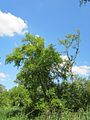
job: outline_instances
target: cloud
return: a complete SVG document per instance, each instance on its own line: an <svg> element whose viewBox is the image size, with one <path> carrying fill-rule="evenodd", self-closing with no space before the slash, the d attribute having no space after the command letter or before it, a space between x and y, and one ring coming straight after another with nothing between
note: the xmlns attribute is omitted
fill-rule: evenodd
<svg viewBox="0 0 90 120"><path fill-rule="evenodd" d="M83 65L85 66L74 66L72 69L72 71L76 74L78 74L84 76L88 76L90 73L90 66Z"/></svg>
<svg viewBox="0 0 90 120"><path fill-rule="evenodd" d="M1 81L7 78L8 76L6 73L0 72L0 79Z"/></svg>
<svg viewBox="0 0 90 120"><path fill-rule="evenodd" d="M24 20L23 20L19 17L17 17L10 13L7 13L0 11L0 36L13 36L17 33L18 34L25 34L23 33L27 32L27 25Z"/></svg>
<svg viewBox="0 0 90 120"><path fill-rule="evenodd" d="M36 38L40 37L37 33L35 36L36 37L38 37Z"/></svg>
<svg viewBox="0 0 90 120"><path fill-rule="evenodd" d="M77 74L83 76L89 76L90 74L90 66L82 65L84 66L73 66L72 70L74 74ZM65 61L69 60L68 59L66 55L62 55L61 58L62 56L63 61ZM64 63L60 65L62 66L63 68L63 66L65 63L66 62L62 62Z"/></svg>
<svg viewBox="0 0 90 120"><path fill-rule="evenodd" d="M68 60L68 57L65 55L63 55L61 56L63 60Z"/></svg>

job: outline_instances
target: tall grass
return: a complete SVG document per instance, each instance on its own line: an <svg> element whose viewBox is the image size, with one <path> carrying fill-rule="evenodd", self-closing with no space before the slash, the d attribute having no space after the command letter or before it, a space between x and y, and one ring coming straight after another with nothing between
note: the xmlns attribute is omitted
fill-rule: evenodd
<svg viewBox="0 0 90 120"><path fill-rule="evenodd" d="M35 120L90 120L90 109L88 109L85 111L82 109L77 112L70 112L69 110L65 111L60 114L59 114L55 112L51 114L42 114L42 115L35 118L34 119ZM6 114L7 110L2 111L4 110L0 110L0 120L29 120L26 116L22 115L21 115L14 117L7 117ZM33 119L29 119L32 120L33 120Z"/></svg>
<svg viewBox="0 0 90 120"><path fill-rule="evenodd" d="M0 109L0 120L28 120L26 116L24 115L19 115L18 117L18 115L14 117L7 116L7 114L9 110L7 109L3 109L5 110Z"/></svg>
<svg viewBox="0 0 90 120"><path fill-rule="evenodd" d="M84 112L83 110L81 110L77 112L73 112L67 111L62 112L60 115L58 113L54 113L50 115L46 116L48 115L43 115L36 118L35 120L90 120L90 109Z"/></svg>

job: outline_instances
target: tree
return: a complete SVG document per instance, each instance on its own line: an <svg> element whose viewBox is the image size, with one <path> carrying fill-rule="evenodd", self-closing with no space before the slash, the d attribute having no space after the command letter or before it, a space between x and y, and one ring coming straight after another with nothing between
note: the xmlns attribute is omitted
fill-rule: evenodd
<svg viewBox="0 0 90 120"><path fill-rule="evenodd" d="M44 100L48 102L50 101L49 90L55 85L54 82L55 78L56 80L57 73L55 73L54 68L55 70L56 66L62 62L62 59L59 53L54 49L53 45L49 45L49 46L45 48L44 43L44 39L40 37L35 36L28 33L27 33L25 37L25 38L21 41L25 43L21 46L19 47L14 49L14 51L9 55L7 55L6 62L7 63L15 62L14 63L14 65L18 67L20 67L20 71L17 76L16 81L18 83L24 85L26 89L28 89L29 92L33 102L34 103L38 101L40 96L44 96Z"/></svg>
<svg viewBox="0 0 90 120"><path fill-rule="evenodd" d="M77 34L70 34L66 35L65 39L66 38L65 40L61 40L59 41L61 46L62 45L63 45L65 49L64 54L66 57L66 59L63 59L63 63L61 71L63 73L64 79L68 79L69 76L73 82L74 78L74 75L72 69L72 68L76 61L77 55L78 57L80 42L80 31L77 31Z"/></svg>

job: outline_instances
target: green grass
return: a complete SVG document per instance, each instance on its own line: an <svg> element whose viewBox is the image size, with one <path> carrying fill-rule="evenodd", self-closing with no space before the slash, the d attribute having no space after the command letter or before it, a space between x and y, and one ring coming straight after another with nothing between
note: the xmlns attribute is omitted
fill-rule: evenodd
<svg viewBox="0 0 90 120"><path fill-rule="evenodd" d="M83 110L81 111L74 113L76 112L72 112L66 111L61 113L63 114L60 115L56 113L55 113L51 115L43 115L39 117L38 117L34 120L90 120L90 111L87 110L85 113Z"/></svg>
<svg viewBox="0 0 90 120"><path fill-rule="evenodd" d="M9 110L10 109L1 110L0 108L0 120L27 120L26 116L25 115L21 115L13 117L7 117L7 115L6 115Z"/></svg>
<svg viewBox="0 0 90 120"><path fill-rule="evenodd" d="M34 120L90 120L90 109L88 109L88 110L84 112L83 110L78 110L80 111L76 112L65 111L60 114L55 113L55 112L52 114L50 115L49 113L48 115L44 114L35 118ZM2 111L4 110L0 110L0 120L28 120L27 117L23 116L25 115L21 115L14 117L6 117L6 114L7 110ZM30 120L32 120L31 118Z"/></svg>

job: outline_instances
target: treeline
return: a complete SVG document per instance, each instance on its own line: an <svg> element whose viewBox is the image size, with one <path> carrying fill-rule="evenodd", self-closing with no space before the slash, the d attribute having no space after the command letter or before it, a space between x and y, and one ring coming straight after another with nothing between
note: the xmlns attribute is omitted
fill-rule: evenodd
<svg viewBox="0 0 90 120"><path fill-rule="evenodd" d="M11 117L16 116L22 114L23 114L29 117L30 118L35 117L44 113L48 115L53 114L51 113L56 112L60 114L61 113L67 110L71 111L72 112L76 112L82 109L83 109L85 112L88 106L89 108L90 104L90 80L82 79L83 78L78 78L75 82L71 83L67 82L63 82L58 86L57 84L49 90L49 93L47 93L47 96L49 96L49 100L48 102L43 99L45 99L43 94L41 90L37 91L37 94L34 96L32 96L33 92L29 92L24 86L20 85L16 87L15 87L8 91L4 89L3 92L1 86L0 88L0 109L5 110L7 110L6 115L7 117Z"/></svg>
<svg viewBox="0 0 90 120"><path fill-rule="evenodd" d="M75 112L79 110L81 107L84 111L90 104L90 83L89 79L83 78L77 75L74 75L72 68L76 61L76 59L79 53L80 36L80 32L79 31L75 34L70 34L66 35L65 39L59 41L60 46L63 45L64 49L64 53L62 54L58 51L55 49L54 45L51 44L46 47L45 48L44 40L43 38L35 35L31 35L30 33L26 33L25 37L22 41L22 45L19 47L15 48L11 54L7 55L6 60L6 64L11 63L13 62L15 67L20 68L20 70L18 74L17 74L15 82L19 85L7 91L3 85L0 85L0 108L7 109L8 109L7 116L14 116L18 114L22 113L26 115L31 118L31 117L35 117L42 114L44 112L48 114L53 112L57 112L60 113L65 110L68 109L71 111Z"/></svg>

